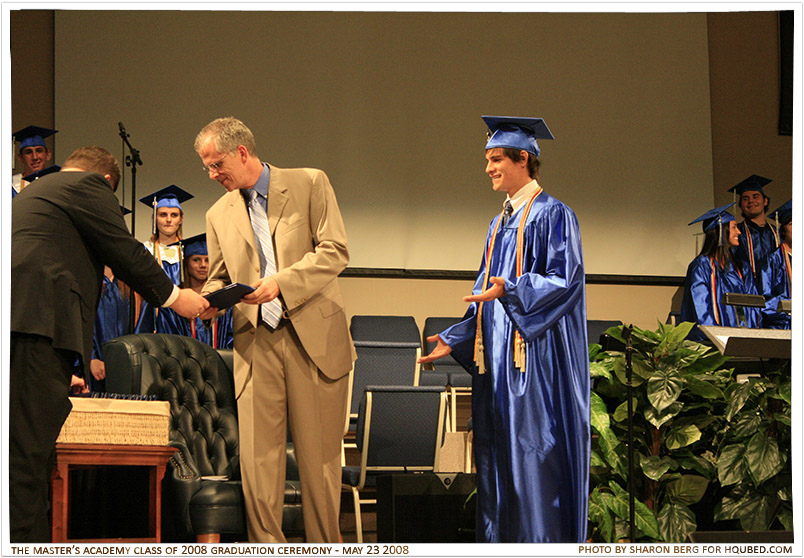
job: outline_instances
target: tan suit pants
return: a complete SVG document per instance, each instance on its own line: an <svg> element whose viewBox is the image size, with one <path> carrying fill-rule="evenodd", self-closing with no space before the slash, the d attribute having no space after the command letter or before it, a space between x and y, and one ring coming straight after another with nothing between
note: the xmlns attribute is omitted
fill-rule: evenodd
<svg viewBox="0 0 804 558"><path fill-rule="evenodd" d="M348 374L334 381L321 373L305 352L290 322L285 319L280 322L275 331L263 324L257 327L251 367L251 375L238 399L240 442L240 462L246 506L249 542L286 542L281 530L285 483L287 427L289 423L300 474L303 514L307 542L340 542L339 520L341 487L341 445L346 413Z"/></svg>

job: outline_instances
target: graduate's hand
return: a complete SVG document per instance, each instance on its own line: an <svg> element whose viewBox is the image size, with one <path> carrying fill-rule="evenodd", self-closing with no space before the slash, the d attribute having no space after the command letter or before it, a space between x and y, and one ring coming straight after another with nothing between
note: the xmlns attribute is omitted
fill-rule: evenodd
<svg viewBox="0 0 804 558"><path fill-rule="evenodd" d="M217 307L210 306L200 314L196 316L203 320L210 320L215 317L219 310Z"/></svg>
<svg viewBox="0 0 804 558"><path fill-rule="evenodd" d="M280 288L273 276L269 276L260 279L251 285L255 290L243 297L240 301L250 304L261 304L269 302L275 299L280 293Z"/></svg>
<svg viewBox="0 0 804 558"><path fill-rule="evenodd" d="M452 352L452 348L444 342L438 334L426 338L427 342L437 342L436 346L431 353L418 359L417 363L429 363L446 356Z"/></svg>
<svg viewBox="0 0 804 558"><path fill-rule="evenodd" d="M96 380L100 381L105 379L105 364L102 360L96 359L91 359L90 364L90 371L92 375Z"/></svg>
<svg viewBox="0 0 804 558"><path fill-rule="evenodd" d="M500 277L491 277L489 280L492 285L489 288L478 295L471 295L463 297L463 302L487 302L501 297L505 295L505 280Z"/></svg>

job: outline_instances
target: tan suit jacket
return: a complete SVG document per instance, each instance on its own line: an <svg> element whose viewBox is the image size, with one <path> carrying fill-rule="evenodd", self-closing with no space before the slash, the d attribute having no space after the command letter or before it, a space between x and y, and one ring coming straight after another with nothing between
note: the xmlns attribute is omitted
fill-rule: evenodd
<svg viewBox="0 0 804 558"><path fill-rule="evenodd" d="M270 175L267 212L277 260L277 280L286 312L306 352L324 375L334 380L348 373L356 356L349 331L342 297L337 278L348 263L346 232L332 186L324 172L316 169L282 169L269 165ZM214 291L232 282L254 284L260 277L259 255L246 205L240 190L225 193L207 212L207 239L210 268L203 294ZM238 395L250 376L250 365L259 313L259 305L239 303L233 308L233 324L235 359L235 388Z"/></svg>

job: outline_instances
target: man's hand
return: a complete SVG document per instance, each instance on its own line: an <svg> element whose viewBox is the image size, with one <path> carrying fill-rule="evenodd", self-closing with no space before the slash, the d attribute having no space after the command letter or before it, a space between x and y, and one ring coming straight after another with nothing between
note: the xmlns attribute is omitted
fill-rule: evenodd
<svg viewBox="0 0 804 558"><path fill-rule="evenodd" d="M197 317L203 320L210 320L216 316L219 311L217 307L210 306L205 310Z"/></svg>
<svg viewBox="0 0 804 558"><path fill-rule="evenodd" d="M269 302L275 299L280 293L280 288L276 280L272 276L262 278L251 285L255 290L244 296L241 301L250 304L261 304Z"/></svg>
<svg viewBox="0 0 804 558"><path fill-rule="evenodd" d="M179 289L179 294L177 298L169 307L184 317L189 318L199 317L209 306L208 300L190 288Z"/></svg>
<svg viewBox="0 0 804 558"><path fill-rule="evenodd" d="M96 380L100 381L105 379L105 364L102 360L96 359L92 359L90 362L90 371L92 375Z"/></svg>
<svg viewBox="0 0 804 558"><path fill-rule="evenodd" d="M71 379L70 392L74 394L88 393L89 389L86 384L84 379L78 376L72 375Z"/></svg>
<svg viewBox="0 0 804 558"><path fill-rule="evenodd" d="M501 297L505 295L505 280L500 277L492 277L489 279L492 286L478 295L471 295L463 297L463 302L487 302Z"/></svg>
<svg viewBox="0 0 804 558"><path fill-rule="evenodd" d="M427 342L437 342L436 346L431 353L418 359L417 363L430 363L440 358L447 356L452 352L452 348L443 341L438 334L426 338Z"/></svg>

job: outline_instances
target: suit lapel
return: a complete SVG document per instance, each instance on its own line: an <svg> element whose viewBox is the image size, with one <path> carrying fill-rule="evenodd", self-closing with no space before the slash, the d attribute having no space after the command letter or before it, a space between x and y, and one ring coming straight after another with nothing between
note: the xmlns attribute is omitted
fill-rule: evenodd
<svg viewBox="0 0 804 558"><path fill-rule="evenodd" d="M276 227L288 200L287 189L284 179L284 174L281 170L269 164L270 172L270 176L268 200L268 214L270 233L274 234Z"/></svg>
<svg viewBox="0 0 804 558"><path fill-rule="evenodd" d="M253 256L257 256L257 250L256 243L247 208L240 190L236 190L228 193L228 197L226 209L226 218L229 222L234 224L234 226L247 243L251 249L250 252ZM257 265L259 268L259 262L257 258Z"/></svg>

